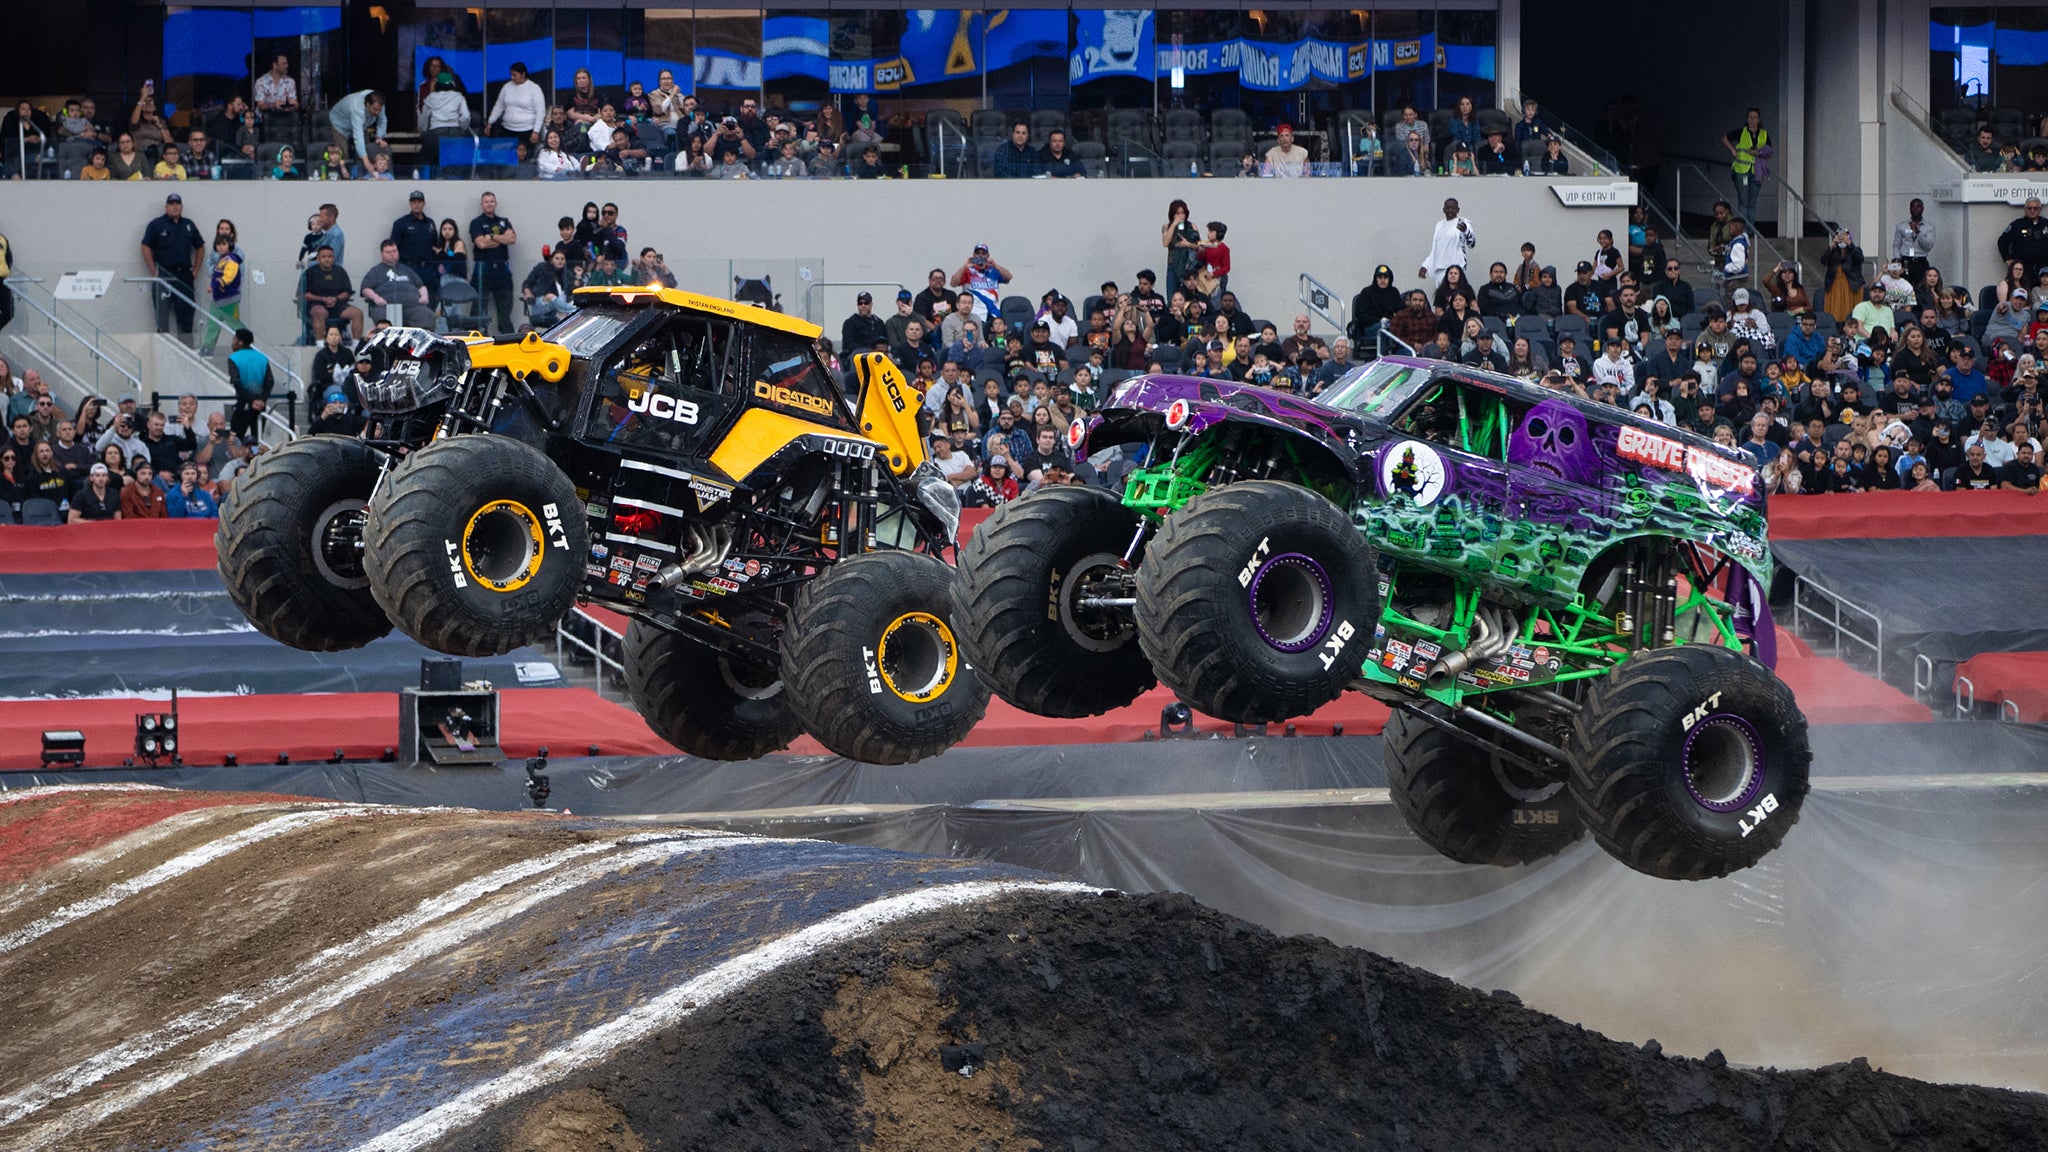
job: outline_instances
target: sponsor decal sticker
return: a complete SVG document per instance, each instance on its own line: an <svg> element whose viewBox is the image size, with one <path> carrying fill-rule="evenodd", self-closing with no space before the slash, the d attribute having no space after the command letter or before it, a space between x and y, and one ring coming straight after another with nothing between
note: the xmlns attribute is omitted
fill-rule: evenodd
<svg viewBox="0 0 2048 1152"><path fill-rule="evenodd" d="M1444 493L1448 478L1446 466L1433 447L1421 441L1406 441L1389 447L1381 453L1380 474L1384 490L1391 496L1400 496L1410 498L1419 506L1430 506Z"/></svg>

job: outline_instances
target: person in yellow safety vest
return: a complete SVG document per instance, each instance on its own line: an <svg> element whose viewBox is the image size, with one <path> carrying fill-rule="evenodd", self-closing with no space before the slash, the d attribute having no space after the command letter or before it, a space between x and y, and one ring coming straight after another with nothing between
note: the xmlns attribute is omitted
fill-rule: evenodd
<svg viewBox="0 0 2048 1152"><path fill-rule="evenodd" d="M1767 173L1767 161L1772 152L1770 133L1762 127L1760 109L1753 107L1747 110L1744 124L1724 137L1723 143L1733 157L1731 168L1742 217L1754 224L1759 185Z"/></svg>

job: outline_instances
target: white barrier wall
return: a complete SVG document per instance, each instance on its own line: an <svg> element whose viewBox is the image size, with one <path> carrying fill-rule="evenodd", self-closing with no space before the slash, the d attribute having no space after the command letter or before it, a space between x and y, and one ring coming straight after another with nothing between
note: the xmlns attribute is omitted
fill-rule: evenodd
<svg viewBox="0 0 2048 1152"><path fill-rule="evenodd" d="M1401 287L1414 286L1445 196L1456 196L1479 237L1473 265L1517 261L1524 240L1568 283L1577 260L1591 258L1602 227L1623 237L1634 188L1604 179L1488 178L1218 180L717 182L658 180L583 182L122 183L12 182L0 186L0 229L15 242L18 274L55 279L64 270L113 269L117 281L105 299L77 307L110 332L146 331L153 325L145 289L119 280L143 274L139 238L170 190L183 194L186 213L209 238L218 218L234 219L258 285L251 283L244 319L263 340L286 344L298 331L291 296L306 217L323 201L336 203L347 242L346 267L359 282L414 186L426 191L429 215L456 218L466 228L483 191L491 189L521 238L512 256L520 280L557 238L556 221L591 200L617 202L634 250L652 244L699 282L730 259L745 276L773 270L787 312L806 311L793 260L812 261L825 281L899 281L916 290L931 267L956 268L980 241L1016 276L1010 290L1034 298L1056 286L1079 301L1108 277L1127 287L1139 267L1165 268L1159 234L1169 200L1186 199L1197 224L1216 219L1229 224L1234 287L1249 312L1282 324L1299 311L1297 277L1305 271L1347 297L1366 283L1376 263L1390 263ZM811 310L834 340L859 288L820 290ZM1604 203L1566 208L1555 188ZM889 289L875 288L879 314L890 315Z"/></svg>

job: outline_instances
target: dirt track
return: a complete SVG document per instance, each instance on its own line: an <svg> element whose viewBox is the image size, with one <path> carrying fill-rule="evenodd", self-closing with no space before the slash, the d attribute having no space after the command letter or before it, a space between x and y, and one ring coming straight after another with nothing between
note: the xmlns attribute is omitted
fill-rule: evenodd
<svg viewBox="0 0 2048 1152"><path fill-rule="evenodd" d="M0 1148L391 1148L626 1149L1679 1148L2048 1148L2048 1096L1912 1082L1854 1064L1807 1072L1762 1072L1660 1056L1357 950L1274 935L1171 896L1131 898L1044 887L1011 870L803 842L678 837L675 831L539 816L345 808L272 799L119 791L0 798Z"/></svg>

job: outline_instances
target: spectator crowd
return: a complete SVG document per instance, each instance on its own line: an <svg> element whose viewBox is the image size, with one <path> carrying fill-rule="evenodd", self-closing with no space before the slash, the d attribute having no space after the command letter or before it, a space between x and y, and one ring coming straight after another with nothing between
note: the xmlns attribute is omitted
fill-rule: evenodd
<svg viewBox="0 0 2048 1152"><path fill-rule="evenodd" d="M90 97L44 107L25 99L0 118L0 167L7 176L30 170L84 180L316 180L424 178L446 164L474 176L481 166L496 177L553 179L654 174L713 179L882 178L921 172L1006 178L1189 174L1289 178L1317 175L1569 175L1573 167L1558 129L1528 100L1519 119L1463 96L1441 109L1344 110L1316 129L1280 122L1254 126L1236 109L1032 113L928 111L885 114L868 93L834 97L801 116L742 93L716 105L683 88L669 68L614 88L596 85L588 69L575 69L567 87L549 91L518 61L509 65L492 100L473 93L440 56L423 61L412 104L418 142L395 146L389 95L374 87L347 92L318 114L303 106L289 55L280 54L243 91L184 112L160 105L152 82L111 117Z"/></svg>

